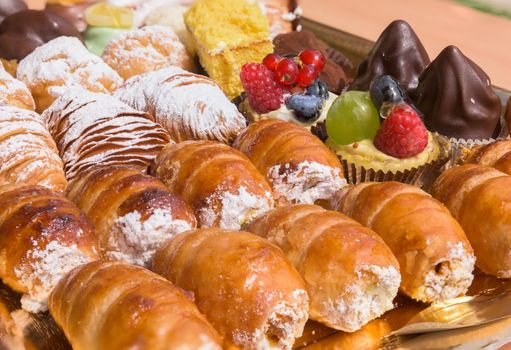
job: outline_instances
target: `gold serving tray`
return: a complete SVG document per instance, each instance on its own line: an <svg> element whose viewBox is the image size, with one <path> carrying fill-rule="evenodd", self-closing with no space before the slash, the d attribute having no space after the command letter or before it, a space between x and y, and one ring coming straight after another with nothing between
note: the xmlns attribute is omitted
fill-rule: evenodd
<svg viewBox="0 0 511 350"><path fill-rule="evenodd" d="M476 272L476 277L467 296L432 306L416 302L400 295L396 300L396 308L368 324L359 331L352 333L339 332L312 321L308 322L303 335L295 344L295 349L334 349L338 350L359 349L444 349L448 348L477 349L486 348L497 349L502 345L511 341L511 280L501 280ZM65 337L48 313L37 315L30 314L20 309L19 295L0 283L0 350L67 350L71 348ZM311 30L321 39L350 58L356 66L367 54L373 45L371 41L349 34L307 19L302 17L299 24L304 28ZM510 95L509 91L495 87L504 104Z"/></svg>

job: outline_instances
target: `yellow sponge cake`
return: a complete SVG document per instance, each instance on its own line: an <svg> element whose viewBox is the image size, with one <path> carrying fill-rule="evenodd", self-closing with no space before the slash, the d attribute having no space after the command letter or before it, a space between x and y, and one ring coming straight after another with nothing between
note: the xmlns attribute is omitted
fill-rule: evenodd
<svg viewBox="0 0 511 350"><path fill-rule="evenodd" d="M185 21L187 28L191 33L196 46L201 63L208 73L221 87L226 94L231 98L238 96L243 90L239 75L243 64L253 62L261 62L264 57L273 51L273 45L269 38L269 25L268 20L263 14L257 2L253 0L197 0L185 15Z"/></svg>

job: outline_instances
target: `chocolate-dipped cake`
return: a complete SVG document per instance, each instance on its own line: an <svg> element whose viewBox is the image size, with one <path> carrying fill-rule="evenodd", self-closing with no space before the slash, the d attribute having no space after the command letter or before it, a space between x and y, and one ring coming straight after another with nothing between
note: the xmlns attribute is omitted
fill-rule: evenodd
<svg viewBox="0 0 511 350"><path fill-rule="evenodd" d="M321 41L311 32L307 30L302 30L278 35L273 41L275 53L282 56L289 55L298 55L302 50L311 49L316 49L322 52L326 57L330 56L327 52L327 45ZM320 79L327 83L330 91L334 93L339 94L349 81L345 71L342 67L331 59L327 58L327 61L323 70L320 75ZM351 62L346 58L342 59L338 57L342 53L337 53L337 60L340 62L345 62L346 67L351 67Z"/></svg>
<svg viewBox="0 0 511 350"><path fill-rule="evenodd" d="M61 17L52 13L46 11L30 10L25 10L13 14L5 18L0 25L0 57L10 60L21 60L39 46L51 40L60 36L69 36L76 37L81 39L81 35L72 23Z"/></svg>
<svg viewBox="0 0 511 350"><path fill-rule="evenodd" d="M424 115L425 122L429 129L451 138L464 139L485 139L493 137L498 129L501 111L501 104L500 99L492 88L489 77L481 68L468 58L456 46L447 46L426 69L420 77L418 86L412 95L417 107Z"/></svg>
<svg viewBox="0 0 511 350"><path fill-rule="evenodd" d="M0 24L4 19L4 18L10 15L20 11L27 10L28 8L24 1L22 0L1 0L0 3Z"/></svg>
<svg viewBox="0 0 511 350"><path fill-rule="evenodd" d="M359 66L355 80L350 85L349 90L353 90L368 91L373 78L383 75L389 75L395 78L406 91L413 89L417 86L419 76L430 62L428 55L424 47L414 31L408 23L402 20L396 20L391 23L381 34L369 54Z"/></svg>
<svg viewBox="0 0 511 350"><path fill-rule="evenodd" d="M87 28L87 24L85 20L85 10L90 6L96 2L96 0L87 0L80 3L68 5L64 5L56 3L48 3L45 8L46 11L53 13L64 18L73 24L77 28L79 32L83 33Z"/></svg>

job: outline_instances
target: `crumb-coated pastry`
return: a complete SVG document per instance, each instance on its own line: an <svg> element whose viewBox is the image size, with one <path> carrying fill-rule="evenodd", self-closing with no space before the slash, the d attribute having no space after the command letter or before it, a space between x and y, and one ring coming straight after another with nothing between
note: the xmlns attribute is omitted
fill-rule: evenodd
<svg viewBox="0 0 511 350"><path fill-rule="evenodd" d="M194 293L195 302L199 309L226 340L244 349L291 349L295 339L301 335L308 316L308 298L303 281L292 265L288 262L279 248L257 236L246 232L229 231L213 228L186 232L167 242L156 254L152 270L167 278L181 288Z"/></svg>
<svg viewBox="0 0 511 350"><path fill-rule="evenodd" d="M167 185L171 192L180 196L193 207L200 227L218 227L226 229L237 229L272 208L274 203L270 187L264 177L246 157L238 151L222 143L210 141L187 141L177 144L169 144L161 152L156 159L152 171L154 175Z"/></svg>
<svg viewBox="0 0 511 350"><path fill-rule="evenodd" d="M37 185L57 191L62 191L66 189L67 183L64 173L63 164L54 141L40 115L35 112L7 105L0 105L0 186L15 184Z"/></svg>
<svg viewBox="0 0 511 350"><path fill-rule="evenodd" d="M191 73L177 67L171 67L133 77L114 93L117 98L138 110L147 112L155 117L156 121L162 125L170 134L173 140L177 142L188 140L214 140L226 143L232 142L237 135L246 125L246 121L234 104L229 101L215 82L208 77Z"/></svg>
<svg viewBox="0 0 511 350"><path fill-rule="evenodd" d="M50 106L55 99L70 89L75 88L81 88L94 92L110 94L122 84L122 78L111 68L98 57L89 52L78 39L71 37L59 37L39 47L19 63L17 70L17 77L29 87L36 103L36 110L41 112Z"/></svg>
<svg viewBox="0 0 511 350"><path fill-rule="evenodd" d="M493 168L472 164L452 168L444 172L435 182L432 193L434 197L443 202L462 226L475 251L477 267L485 273L501 278L511 278L511 237L508 229L511 224L511 177Z"/></svg>
<svg viewBox="0 0 511 350"><path fill-rule="evenodd" d="M137 170L121 166L112 166L108 167L97 167L69 184L67 195L88 217L94 225L98 238L100 250L104 256L115 259L123 260L129 263L145 266L149 264L157 248L165 241L182 232L196 228L196 219L190 206L180 198L167 190L166 186L155 178L141 173Z"/></svg>
<svg viewBox="0 0 511 350"><path fill-rule="evenodd" d="M15 291L22 293L21 304L24 309L31 312L40 312L46 309L48 295L61 278L69 271L80 265L97 259L96 238L91 224L80 210L62 195L38 186L13 186L0 187L0 261L0 279Z"/></svg>
<svg viewBox="0 0 511 350"><path fill-rule="evenodd" d="M261 62L266 55L273 52L273 45L270 39L268 19L264 16L259 5L256 1L238 0L197 0L191 7L184 17L186 25L191 34L201 63L210 77L216 81L229 98L234 98L242 93L243 89L240 77L241 68L244 64L252 62Z"/></svg>
<svg viewBox="0 0 511 350"><path fill-rule="evenodd" d="M331 207L347 215L376 232L392 250L399 262L402 276L401 291L416 300L424 302L434 302L453 298L465 293L472 282L475 259L473 250L462 228L442 204L417 187L396 182L368 182L347 187L337 193L331 202Z"/></svg>
<svg viewBox="0 0 511 350"><path fill-rule="evenodd" d="M507 139L508 140L498 140L489 144L477 147L470 153L467 159L466 163L478 164L484 166L488 166L493 167L511 176L511 140Z"/></svg>
<svg viewBox="0 0 511 350"><path fill-rule="evenodd" d="M66 179L71 180L82 173L97 165L109 166L114 165L124 165L133 167L145 172L165 144L171 141L167 132L146 113L137 111L109 95L89 92L85 90L70 90L53 103L51 107L44 112L43 117L56 143L65 166Z"/></svg>
<svg viewBox="0 0 511 350"><path fill-rule="evenodd" d="M62 329L74 350L129 349L159 350L176 349L200 349L221 350L221 341L219 335L182 291L165 279L141 267L127 265L119 262L105 261L97 261L78 267L67 274L57 286L51 295L49 302L51 315Z"/></svg>
<svg viewBox="0 0 511 350"><path fill-rule="evenodd" d="M4 69L3 63L0 63L0 105L5 104L24 109L33 110L35 109L35 103L33 98L29 90L25 84L15 78Z"/></svg>
<svg viewBox="0 0 511 350"><path fill-rule="evenodd" d="M111 67L117 71L122 78L127 79L133 76L148 72L157 70L171 66L177 66L189 71L193 70L193 62L186 49L177 36L170 28L157 25L153 25L124 33L116 37L109 42L104 51L102 57L105 62Z"/></svg>
<svg viewBox="0 0 511 350"><path fill-rule="evenodd" d="M315 136L306 129L296 124L278 120L262 120L252 124L242 132L234 142L233 147L244 153L267 179L273 189L276 200L279 204L294 203L313 203L318 200L329 200L334 193L346 184L342 174L340 162L334 153L330 150Z"/></svg>
<svg viewBox="0 0 511 350"><path fill-rule="evenodd" d="M393 308L393 301L397 294L401 280L398 263L390 249L376 233L339 212L328 211L316 205L302 204L273 209L252 222L245 229L262 237L281 248L303 278L305 282L310 301L310 319L323 323L329 327L348 332L354 332L373 319Z"/></svg>

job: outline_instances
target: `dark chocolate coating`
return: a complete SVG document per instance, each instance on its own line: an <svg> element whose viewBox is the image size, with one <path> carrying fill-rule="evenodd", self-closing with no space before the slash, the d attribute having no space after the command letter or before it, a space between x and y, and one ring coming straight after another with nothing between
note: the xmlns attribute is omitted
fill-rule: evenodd
<svg viewBox="0 0 511 350"><path fill-rule="evenodd" d="M311 32L307 30L303 30L299 32L295 31L289 33L281 34L274 38L273 42L275 47L275 53L282 56L287 55L297 55L302 51L306 49L315 49L321 51L327 58L325 66L319 78L328 84L330 91L339 94L349 81L343 68L328 57L327 49L327 45L321 41ZM349 59L345 60L349 63Z"/></svg>
<svg viewBox="0 0 511 350"><path fill-rule="evenodd" d="M95 0L91 1L86 1L75 5L71 5L67 6L58 4L47 4L45 10L49 12L53 13L64 18L73 24L81 33L85 32L88 26L85 19L85 10L90 6L96 2Z"/></svg>
<svg viewBox="0 0 511 350"><path fill-rule="evenodd" d="M489 77L482 69L469 59L455 46L447 46L426 69L420 77L418 87L412 94L415 104L423 114L425 123L429 129L451 138L476 139L484 139L493 137L495 132L499 129L499 123L501 112L501 100L492 88Z"/></svg>
<svg viewBox="0 0 511 350"><path fill-rule="evenodd" d="M22 0L0 0L0 24L4 19L4 18L10 15L20 11L27 10L28 8L24 1Z"/></svg>
<svg viewBox="0 0 511 350"><path fill-rule="evenodd" d="M505 114L505 120L507 124L508 128L508 130L511 136L511 95L508 99L507 104L507 106Z"/></svg>
<svg viewBox="0 0 511 350"><path fill-rule="evenodd" d="M51 40L60 36L73 36L82 39L80 34L73 24L61 17L45 11L31 10L24 10L8 16L0 25L0 57L10 60L21 60L29 54L36 48Z"/></svg>
<svg viewBox="0 0 511 350"><path fill-rule="evenodd" d="M351 90L368 91L373 78L383 75L389 75L395 78L400 84L402 88L406 91L413 89L417 86L419 76L430 62L427 52L414 31L408 23L402 20L394 21L383 31L368 55L358 67L357 76L348 89Z"/></svg>

